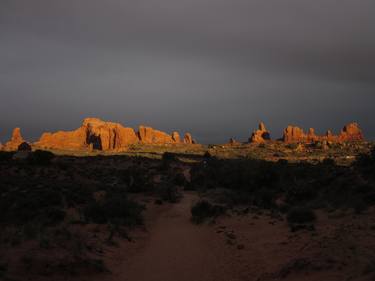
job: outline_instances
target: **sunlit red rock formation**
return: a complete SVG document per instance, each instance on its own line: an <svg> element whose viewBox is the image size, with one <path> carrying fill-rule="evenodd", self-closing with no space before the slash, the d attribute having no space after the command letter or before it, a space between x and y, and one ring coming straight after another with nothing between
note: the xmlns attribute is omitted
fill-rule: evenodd
<svg viewBox="0 0 375 281"><path fill-rule="evenodd" d="M339 141L362 141L364 140L364 136L362 132L362 131L357 123L350 123L343 128L339 136L338 135Z"/></svg>
<svg viewBox="0 0 375 281"><path fill-rule="evenodd" d="M172 136L164 132L157 130L154 129L150 127L140 126L139 129L138 135L140 143L151 144L166 144L177 143L173 140Z"/></svg>
<svg viewBox="0 0 375 281"><path fill-rule="evenodd" d="M172 140L176 143L181 143L181 141L180 136L178 132L173 132L172 135Z"/></svg>
<svg viewBox="0 0 375 281"><path fill-rule="evenodd" d="M84 120L82 127L86 130L86 143L93 146L91 148L107 151L116 151L120 150L126 146L130 144L136 143L138 139L133 129L124 127L120 124L111 122L105 122L99 119L95 118L88 118Z"/></svg>
<svg viewBox="0 0 375 281"><path fill-rule="evenodd" d="M190 133L186 133L184 137L183 143L188 144L193 144L194 142L194 141Z"/></svg>
<svg viewBox="0 0 375 281"><path fill-rule="evenodd" d="M283 141L287 143L300 142L306 142L307 140L307 136L306 136L301 128L294 126L288 126L285 130L284 128L283 138L282 136Z"/></svg>
<svg viewBox="0 0 375 281"><path fill-rule="evenodd" d="M314 142L318 140L320 138L315 134L315 130L314 128L310 128L309 131L306 136L306 141L309 142Z"/></svg>
<svg viewBox="0 0 375 281"><path fill-rule="evenodd" d="M310 128L308 133L306 135L301 128L293 126L288 126L284 131L283 135L282 140L287 143L309 143L318 141L339 142L361 141L365 140L363 134L357 123L350 123L343 128L339 135L334 135L331 130L328 130L324 136L317 136L314 129Z"/></svg>
<svg viewBox="0 0 375 281"><path fill-rule="evenodd" d="M251 136L249 141L252 143L262 143L268 140L270 140L270 133L266 128L263 122L262 121L259 125L259 126L258 130L254 131Z"/></svg>
<svg viewBox="0 0 375 281"><path fill-rule="evenodd" d="M150 127L140 126L137 133L131 128L125 127L118 123L108 122L103 121L97 118L85 118L81 127L73 131L66 132L62 131L54 133L44 133L39 141L34 145L37 147L49 149L70 150L82 150L93 149L107 151L122 151L127 149L128 145L139 143L144 144L176 144L181 143L180 137L178 133L174 132L170 135L164 132L154 129Z"/></svg>
<svg viewBox="0 0 375 281"><path fill-rule="evenodd" d="M11 140L4 144L4 145L2 148L3 150L8 151L14 151L18 149L19 145L25 142L21 134L21 132L20 128L15 128L13 131L12 135Z"/></svg>

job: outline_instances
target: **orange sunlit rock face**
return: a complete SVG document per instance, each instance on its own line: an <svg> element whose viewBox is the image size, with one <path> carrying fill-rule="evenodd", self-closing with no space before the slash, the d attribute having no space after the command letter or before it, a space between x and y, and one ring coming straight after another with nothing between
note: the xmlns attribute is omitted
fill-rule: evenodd
<svg viewBox="0 0 375 281"><path fill-rule="evenodd" d="M271 139L270 137L270 133L266 128L263 122L262 121L259 125L259 126L258 130L254 131L251 136L250 138L250 142L253 143L262 143L266 141Z"/></svg>
<svg viewBox="0 0 375 281"><path fill-rule="evenodd" d="M293 126L288 126L284 131L283 135L282 140L287 143L295 143L297 142L302 143L309 142L309 143L317 141L340 142L363 141L364 137L362 131L357 123L349 123L348 125L344 126L339 135L334 135L331 130L328 130L325 135L321 136L316 135L314 129L310 128L308 133L306 135L301 128Z"/></svg>
<svg viewBox="0 0 375 281"><path fill-rule="evenodd" d="M195 142L193 139L191 134L190 133L186 133L184 137L184 139L183 143L188 144L194 144Z"/></svg>
<svg viewBox="0 0 375 281"><path fill-rule="evenodd" d="M350 123L343 128L339 136L338 135L339 141L362 141L364 140L364 136L362 132L362 131L357 123Z"/></svg>
<svg viewBox="0 0 375 281"><path fill-rule="evenodd" d="M44 133L40 139L35 145L36 147L48 149L71 150L81 150L94 149L106 151L125 151L129 145L138 143L143 144L177 144L182 143L178 133L174 132L170 135L164 132L145 126L140 126L138 132L136 132L131 128L125 127L118 123L108 122L103 121L97 118L85 118L81 127L73 131L61 131L54 133Z"/></svg>
<svg viewBox="0 0 375 281"><path fill-rule="evenodd" d="M282 136L283 141L288 143L297 142L305 142L307 141L307 137L304 133L303 129L300 128L295 126L288 126L285 130L284 128L283 138Z"/></svg>
<svg viewBox="0 0 375 281"><path fill-rule="evenodd" d="M165 144L180 143L173 139L173 135L170 135L164 132L157 130L154 129L150 127L141 126L140 125L138 134L139 140L141 143L150 144Z"/></svg>
<svg viewBox="0 0 375 281"><path fill-rule="evenodd" d="M1 148L5 151L16 151L21 144L25 142L21 134L21 132L20 128L15 128L13 131L12 135L11 140L4 144L5 145Z"/></svg>

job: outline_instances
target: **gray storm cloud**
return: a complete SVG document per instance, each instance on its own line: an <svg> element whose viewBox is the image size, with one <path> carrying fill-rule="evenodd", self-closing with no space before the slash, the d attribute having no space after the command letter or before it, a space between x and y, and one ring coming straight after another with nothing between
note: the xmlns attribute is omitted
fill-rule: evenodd
<svg viewBox="0 0 375 281"><path fill-rule="evenodd" d="M5 142L14 126L20 126L28 139L35 139L45 130L73 129L78 126L83 117L96 116L135 127L143 123L169 132L175 129L192 132L200 142L226 142L231 136L245 141L259 120L265 121L275 137L279 137L283 127L291 123L307 128L312 126L323 131L329 128L338 129L351 120L360 122L367 136L375 139L375 16L375 2L371 0L352 1L346 0L231 0L131 0L68 0L64 1L50 0L1 0L0 5L0 139Z"/></svg>

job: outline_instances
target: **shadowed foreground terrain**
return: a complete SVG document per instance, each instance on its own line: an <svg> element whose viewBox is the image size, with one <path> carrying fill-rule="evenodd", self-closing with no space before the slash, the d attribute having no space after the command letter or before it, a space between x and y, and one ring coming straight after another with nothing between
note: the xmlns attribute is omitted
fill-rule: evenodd
<svg viewBox="0 0 375 281"><path fill-rule="evenodd" d="M0 153L0 222L2 230L0 234L0 279L9 280L274 280L373 280L375 276L375 154L372 143L356 143L325 148L294 144L267 143L258 145L200 146L193 149L146 146L118 155L92 154L88 156L57 155L46 151Z"/></svg>

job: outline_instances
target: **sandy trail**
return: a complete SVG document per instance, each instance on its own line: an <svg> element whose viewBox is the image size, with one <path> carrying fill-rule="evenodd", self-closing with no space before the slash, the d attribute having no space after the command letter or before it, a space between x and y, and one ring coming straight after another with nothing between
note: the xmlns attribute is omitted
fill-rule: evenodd
<svg viewBox="0 0 375 281"><path fill-rule="evenodd" d="M345 280L346 272L329 267L317 270L311 267L303 268L294 268L289 265L301 258L320 264L324 259L316 259L316 254L320 251L319 244L335 228L330 220L322 219L317 231L325 234L322 238L307 231L299 233L291 233L285 221L272 219L268 216L260 216L252 214L241 216L225 216L216 220L216 224L193 225L190 220L191 215L190 210L193 203L199 199L197 194L193 192L184 192L184 198L177 204L150 205L145 215L147 232L141 231L134 233L135 243L124 242L119 244L119 248L113 248L112 253L106 261L108 266L112 273L101 277L100 281L229 281L264 281L281 279L286 280L308 280L312 281L323 280ZM235 237L228 240L228 233Z"/></svg>
<svg viewBox="0 0 375 281"><path fill-rule="evenodd" d="M193 202L198 197L192 193L186 193L180 203L168 205L166 209L161 212L154 222L147 226L150 236L132 257L127 258L115 268L112 269L111 280L138 281L144 281L193 280L199 281L214 280L218 280L218 276L220 271L220 265L214 253L210 248L210 238L212 235L212 229L208 226L199 226L195 225L190 222L190 209Z"/></svg>

